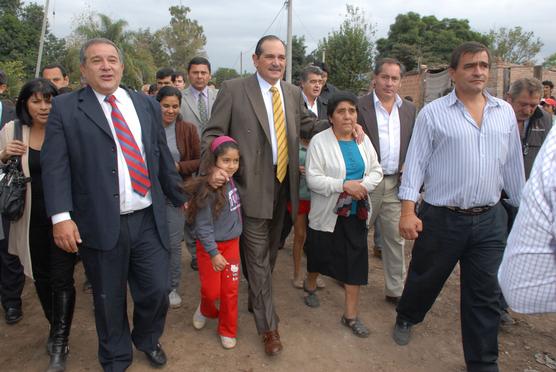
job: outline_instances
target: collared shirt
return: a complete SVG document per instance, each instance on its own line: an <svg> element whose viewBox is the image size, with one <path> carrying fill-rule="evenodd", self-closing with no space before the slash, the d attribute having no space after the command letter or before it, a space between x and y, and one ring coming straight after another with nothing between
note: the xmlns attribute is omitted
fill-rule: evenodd
<svg viewBox="0 0 556 372"><path fill-rule="evenodd" d="M398 173L399 165L400 143L400 128L399 109L404 101L396 94L395 102L390 113L384 107L374 91L373 92L373 97L376 115L378 129L381 165L383 170L384 175L390 175Z"/></svg>
<svg viewBox="0 0 556 372"><path fill-rule="evenodd" d="M207 86L201 91L195 89L191 84L187 89L191 90L190 91L196 99L197 104L199 103L198 102L201 97L204 98L207 109L207 113L209 118L210 118L210 113L208 103L208 86Z"/></svg>
<svg viewBox="0 0 556 372"><path fill-rule="evenodd" d="M418 201L420 187L424 184L426 202L436 206L450 206L468 208L495 204L500 200L502 188L510 197L509 204L519 206L521 192L525 183L524 168L520 140L515 113L509 104L484 92L486 103L483 113L482 125L478 126L464 105L458 98L454 90L449 94L434 101L423 108L417 117L405 164L405 169L399 193L400 200Z"/></svg>
<svg viewBox="0 0 556 372"><path fill-rule="evenodd" d="M120 214L126 214L149 207L152 203L152 200L150 191L143 197L133 191L127 164L124 157L118 140L115 131L111 116L112 109L110 103L105 101L106 95L101 94L93 90L94 93L103 111L105 117L109 125L117 150L117 162L119 186ZM116 103L125 120L146 163L145 151L143 145L141 127L133 102L127 92L123 88L118 88L113 94L116 98ZM68 212L63 212L52 216L52 223L54 224L71 218Z"/></svg>
<svg viewBox="0 0 556 372"><path fill-rule="evenodd" d="M556 132L551 130L537 157L530 177L523 192L523 198L515 221L510 234L498 275L500 286L508 303L513 310L522 313L556 312L556 157Z"/></svg>
<svg viewBox="0 0 556 372"><path fill-rule="evenodd" d="M281 97L283 111L285 106L284 104L283 93L281 88L280 81L279 81L272 85L265 80L258 73L256 74L261 91L262 96L264 101L268 119L269 125L269 130L271 141L272 150L273 158L273 164L276 165L277 161L277 146L276 133L274 125L273 109L272 100L272 93L269 89L273 86L277 88L279 92ZM284 112L284 118L286 118L285 111ZM287 131L287 124L286 129Z"/></svg>
<svg viewBox="0 0 556 372"><path fill-rule="evenodd" d="M312 106L309 101L309 100L303 91L302 90L302 95L308 109L309 110L315 114L318 118L319 113L318 112L318 96L314 101Z"/></svg>

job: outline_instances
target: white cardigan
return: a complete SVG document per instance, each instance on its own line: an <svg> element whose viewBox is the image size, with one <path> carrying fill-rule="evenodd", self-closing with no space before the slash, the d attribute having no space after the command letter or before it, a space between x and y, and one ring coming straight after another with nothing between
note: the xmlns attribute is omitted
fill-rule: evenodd
<svg viewBox="0 0 556 372"><path fill-rule="evenodd" d="M343 185L346 175L345 162L337 139L332 129L332 127L312 137L308 148L305 167L307 183L311 193L311 206L309 214L309 225L312 229L320 231L333 232L337 221L337 215L333 211L339 196L343 191ZM365 135L362 143L358 147L365 165L364 177L361 183L369 193L379 184L383 177L382 170L375 151L368 137ZM372 211L368 213L370 219Z"/></svg>

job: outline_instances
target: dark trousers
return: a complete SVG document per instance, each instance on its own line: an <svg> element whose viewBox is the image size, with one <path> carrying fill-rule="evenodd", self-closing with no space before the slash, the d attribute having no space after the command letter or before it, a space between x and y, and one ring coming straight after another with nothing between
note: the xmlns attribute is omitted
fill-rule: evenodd
<svg viewBox="0 0 556 372"><path fill-rule="evenodd" d="M243 222L243 232L240 239L240 250L242 263L249 285L249 301L252 306L258 334L277 329L279 321L273 302L272 293L272 273L276 262L284 218L287 207L287 182L288 178L286 175L285 182L281 184L276 180L274 194L274 210L272 219L253 218L244 215Z"/></svg>
<svg viewBox="0 0 556 372"><path fill-rule="evenodd" d="M80 252L87 275L92 285L95 310L96 327L99 340L99 361L105 371L123 371L132 363L132 341L138 350L150 351L155 349L163 332L168 308L169 278L169 252L162 246L155 224L152 207L120 217L120 234L116 247L110 250L101 250L86 246L86 241ZM127 314L127 287L128 283L134 304L133 319L133 331L130 332Z"/></svg>
<svg viewBox="0 0 556 372"><path fill-rule="evenodd" d="M0 292L1 302L4 309L12 308L21 308L22 304L21 300L21 296L24 286L25 279L24 277L23 268L18 257L8 253L8 247L10 222L4 218L2 218L3 228L5 238L0 241Z"/></svg>
<svg viewBox="0 0 556 372"><path fill-rule="evenodd" d="M500 315L499 306L499 297L500 291L497 279L497 273L506 243L507 227L507 215L500 203L487 212L477 216L459 214L448 209L425 204L420 213L423 224L423 229L415 243L404 290L397 309L399 319L414 324L421 322L431 307L455 266L459 261L461 272L460 284L461 294L461 326L464 355L468 371L498 371L497 361L498 355L498 331Z"/></svg>
<svg viewBox="0 0 556 372"><path fill-rule="evenodd" d="M66 252L56 246L53 239L52 232L52 225L42 223L34 225L32 217L29 233L29 243L35 288L46 318L51 322L52 304L52 294L55 292L70 291L74 291L74 268L76 261L76 254Z"/></svg>

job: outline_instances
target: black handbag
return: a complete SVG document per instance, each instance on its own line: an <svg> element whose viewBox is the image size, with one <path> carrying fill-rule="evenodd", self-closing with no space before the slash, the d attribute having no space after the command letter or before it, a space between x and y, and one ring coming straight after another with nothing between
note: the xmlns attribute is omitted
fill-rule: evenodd
<svg viewBox="0 0 556 372"><path fill-rule="evenodd" d="M1 215L10 221L16 221L20 219L24 213L25 201L25 196L27 183L31 181L31 177L25 177L21 169L21 156L12 156L5 164L1 166L2 172L0 176L0 211ZM14 139L18 140L22 140L22 127L19 120L14 120Z"/></svg>

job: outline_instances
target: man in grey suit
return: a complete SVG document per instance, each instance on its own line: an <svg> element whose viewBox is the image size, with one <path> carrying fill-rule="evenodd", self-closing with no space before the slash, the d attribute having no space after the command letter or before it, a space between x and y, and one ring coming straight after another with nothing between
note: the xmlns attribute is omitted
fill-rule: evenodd
<svg viewBox="0 0 556 372"><path fill-rule="evenodd" d="M243 232L240 244L245 260L245 267L248 275L249 295L258 333L263 336L265 351L268 355L277 355L282 349L278 328L279 320L272 300L272 269L276 260L280 235L286 209L288 194L292 204L292 215L297 216L299 176L299 139L300 131L307 137L317 129L318 120L306 110L300 88L281 81L285 68L286 56L284 43L277 36L267 35L260 39L252 57L257 73L249 77L225 81L222 85L212 111L212 115L203 134L202 143L202 153L206 153L211 142L219 135L229 135L238 142L240 149L240 167L234 178L240 194L243 212ZM226 175L213 169L211 180L213 186L222 185L226 180Z"/></svg>
<svg viewBox="0 0 556 372"><path fill-rule="evenodd" d="M208 84L211 78L211 66L209 61L203 57L195 57L189 62L187 71L188 79L190 84L188 88L184 90L182 98L181 111L183 120L196 124L200 136L211 116L211 111L218 92L217 90L209 88Z"/></svg>
<svg viewBox="0 0 556 372"><path fill-rule="evenodd" d="M385 58L377 61L374 71L373 90L370 94L360 98L358 105L359 116L358 121L363 127L370 139L377 153L384 174L384 178L371 194L372 210L371 225L378 219L381 230L383 243L382 256L384 268L385 288L385 295L386 301L397 304L402 293L405 272L404 253L404 240L400 235L398 227L401 209L401 204L397 195L405 158L413 129L417 109L408 101L401 98L398 94L404 69L403 65L397 59Z"/></svg>
<svg viewBox="0 0 556 372"><path fill-rule="evenodd" d="M217 91L208 87L208 83L211 78L211 66L209 60L203 57L195 57L190 60L188 66L187 73L190 84L183 92L181 106L180 110L183 120L193 123L197 127L197 131L200 137L211 115L211 110L217 95ZM191 227L186 224L184 232L184 236L187 248L192 258L190 265L193 270L198 271L195 240Z"/></svg>

